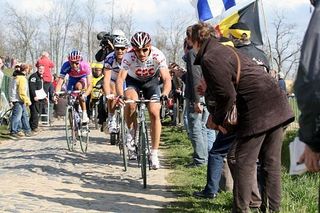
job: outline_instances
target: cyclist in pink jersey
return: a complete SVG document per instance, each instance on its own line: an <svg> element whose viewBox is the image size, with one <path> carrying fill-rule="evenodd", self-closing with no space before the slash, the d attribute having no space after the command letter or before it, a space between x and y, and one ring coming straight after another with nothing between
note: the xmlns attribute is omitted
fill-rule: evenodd
<svg viewBox="0 0 320 213"><path fill-rule="evenodd" d="M79 100L82 111L82 122L85 123L89 122L85 101L87 96L91 93L92 87L92 74L91 69L89 63L85 62L82 57L81 52L77 50L73 50L68 56L68 61L64 62L61 68L59 77L55 92L60 92L63 83L66 75L68 75L67 91L82 90L86 91L80 96Z"/></svg>
<svg viewBox="0 0 320 213"><path fill-rule="evenodd" d="M157 48L151 45L151 38L149 34L145 32L136 32L131 39L132 49L127 52L123 57L120 68L120 71L116 83L116 89L119 96L120 102L124 95L127 99L138 100L138 91L142 91L145 99L153 99L157 100L162 99L166 99L171 89L171 78L164 54ZM160 165L158 157L158 149L160 141L161 130L160 111L161 106L159 102L148 103L148 108L151 124L150 128L152 145L151 150L151 160L153 169L158 169ZM130 104L126 109L126 122L131 133L127 137L128 141L134 137L134 124L136 120L135 109L137 104ZM163 84L163 89L161 93L159 83L159 77L161 77ZM123 88L124 80L126 83L126 88L124 92ZM130 147L130 141L127 142L128 148Z"/></svg>

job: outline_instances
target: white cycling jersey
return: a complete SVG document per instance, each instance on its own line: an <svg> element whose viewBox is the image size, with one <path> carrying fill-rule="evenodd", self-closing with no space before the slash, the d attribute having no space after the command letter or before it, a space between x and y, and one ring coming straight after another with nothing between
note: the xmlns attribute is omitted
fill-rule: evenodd
<svg viewBox="0 0 320 213"><path fill-rule="evenodd" d="M151 46L151 51L146 61L142 62L138 59L134 52L133 48L125 54L122 60L121 65L121 69L127 70L129 76L135 79L143 82L147 81L152 78L157 74L158 74L160 68L166 68L168 67L166 61L166 59L164 55L160 50L155 47Z"/></svg>
<svg viewBox="0 0 320 213"><path fill-rule="evenodd" d="M112 81L116 81L118 75L120 70L120 64L117 62L114 50L113 52L109 53L105 59L104 62L104 67L111 70L111 79Z"/></svg>

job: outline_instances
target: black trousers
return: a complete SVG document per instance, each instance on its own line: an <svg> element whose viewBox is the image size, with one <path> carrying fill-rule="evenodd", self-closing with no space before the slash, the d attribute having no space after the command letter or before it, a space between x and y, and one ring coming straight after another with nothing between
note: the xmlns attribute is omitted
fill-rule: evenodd
<svg viewBox="0 0 320 213"><path fill-rule="evenodd" d="M40 101L36 102L32 102L31 106L30 107L30 119L29 121L31 129L33 130L37 128L38 128L39 118L39 117L43 110L44 106L45 103L43 101Z"/></svg>

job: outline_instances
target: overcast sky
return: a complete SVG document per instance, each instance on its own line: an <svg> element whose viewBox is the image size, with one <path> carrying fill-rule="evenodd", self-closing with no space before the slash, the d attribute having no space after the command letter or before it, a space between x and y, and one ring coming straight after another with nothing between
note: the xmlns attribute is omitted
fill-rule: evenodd
<svg viewBox="0 0 320 213"><path fill-rule="evenodd" d="M155 23L159 22L163 25L170 23L170 19L176 16L184 16L192 21L196 22L196 14L194 9L189 0L115 0L115 13L124 9L122 8L127 8L132 7L135 27L136 30L144 30L154 34L158 25ZM265 15L268 28L270 28L274 15L275 11L281 11L286 18L286 23L296 24L298 35L302 38L308 24L311 14L309 0L263 0L262 2L264 7ZM8 2L21 12L29 11L35 14L44 13L55 8L51 0L12 0ZM100 12L107 13L111 11L106 11L108 7L106 4L112 0L96 0L99 4ZM104 30L102 24L97 24L97 31ZM0 0L0 8L2 8L6 0ZM236 0L236 2L242 2L247 0ZM87 0L77 0L80 2L84 2ZM262 27L266 26L262 21Z"/></svg>

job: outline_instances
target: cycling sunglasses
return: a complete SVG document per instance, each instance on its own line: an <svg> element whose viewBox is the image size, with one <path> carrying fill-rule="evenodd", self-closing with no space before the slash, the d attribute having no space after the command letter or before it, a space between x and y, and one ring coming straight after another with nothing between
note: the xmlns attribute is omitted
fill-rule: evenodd
<svg viewBox="0 0 320 213"><path fill-rule="evenodd" d="M150 48L144 48L138 49L140 48L134 48L134 51L137 52L141 52L141 51L145 53L150 50L148 49Z"/></svg>
<svg viewBox="0 0 320 213"><path fill-rule="evenodd" d="M79 65L80 62L73 62L73 61L70 63L77 65Z"/></svg>
<svg viewBox="0 0 320 213"><path fill-rule="evenodd" d="M127 48L125 47L115 47L115 50L121 50L123 51Z"/></svg>

